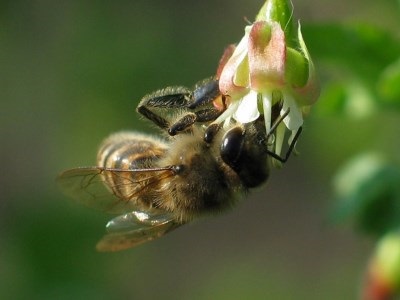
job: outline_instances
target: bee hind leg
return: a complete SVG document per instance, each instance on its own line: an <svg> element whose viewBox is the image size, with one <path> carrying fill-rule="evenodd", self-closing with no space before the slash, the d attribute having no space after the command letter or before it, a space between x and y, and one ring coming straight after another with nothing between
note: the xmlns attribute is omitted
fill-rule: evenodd
<svg viewBox="0 0 400 300"><path fill-rule="evenodd" d="M173 136L180 132L184 131L188 129L196 122L206 122L214 120L222 113L219 110L211 108L201 110L194 112L189 112L185 114L175 122L171 124L168 120L157 114L152 111L145 106L139 106L137 109L138 112L145 117L161 128L167 130L169 135Z"/></svg>
<svg viewBox="0 0 400 300"><path fill-rule="evenodd" d="M218 87L218 80L212 78L208 78L196 84L195 90L191 91L184 87L168 87L154 92L143 97L137 108L137 112L154 123L157 126L167 131L169 135L173 136L179 133L187 130L196 122L203 123L213 121L226 109L225 98L221 96ZM209 104L218 97L221 97L223 106L222 110L210 106ZM179 113L183 113L178 120L173 120L176 115L175 110ZM208 105L207 108L196 109L204 105Z"/></svg>
<svg viewBox="0 0 400 300"><path fill-rule="evenodd" d="M164 118L158 115L149 109L145 106L138 106L137 111L139 113L143 116L145 117L159 127L163 129L168 129L170 126L169 122Z"/></svg>
<svg viewBox="0 0 400 300"><path fill-rule="evenodd" d="M139 113L159 127L166 130L170 128L171 125L170 114L174 109L185 109L187 106L191 98L191 91L184 87L168 87L163 89L156 91L142 98L136 110Z"/></svg>

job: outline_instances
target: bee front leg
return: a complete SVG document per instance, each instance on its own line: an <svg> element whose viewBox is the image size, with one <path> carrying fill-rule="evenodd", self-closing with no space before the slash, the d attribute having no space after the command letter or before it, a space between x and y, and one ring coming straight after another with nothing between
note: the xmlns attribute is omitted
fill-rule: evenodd
<svg viewBox="0 0 400 300"><path fill-rule="evenodd" d="M210 144L213 140L216 134L217 134L221 127L221 124L219 123L212 123L206 128L204 136L204 141L208 144Z"/></svg>
<svg viewBox="0 0 400 300"><path fill-rule="evenodd" d="M300 127L297 131L295 135L288 148L284 157L282 157L274 152L267 150L267 152L270 156L279 161L282 163L286 163L294 149L297 141L302 131L302 127Z"/></svg>

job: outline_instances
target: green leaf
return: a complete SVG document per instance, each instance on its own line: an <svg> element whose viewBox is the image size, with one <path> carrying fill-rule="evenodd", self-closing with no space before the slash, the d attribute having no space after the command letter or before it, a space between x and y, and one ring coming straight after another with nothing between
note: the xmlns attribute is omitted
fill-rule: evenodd
<svg viewBox="0 0 400 300"><path fill-rule="evenodd" d="M379 93L383 100L388 102L390 104L394 104L400 107L400 58L398 60L386 67L382 73L380 77L377 85Z"/></svg>
<svg viewBox="0 0 400 300"><path fill-rule="evenodd" d="M335 220L351 219L357 228L367 233L377 235L381 235L388 231L400 226L400 167L392 165L376 154L367 153L356 157L343 167L337 174L334 180L334 187L336 195L339 201L334 214Z"/></svg>
<svg viewBox="0 0 400 300"><path fill-rule="evenodd" d="M389 64L398 59L400 51L400 44L398 39L388 32L375 26L366 24L345 24L341 25L335 24L320 24L312 26L303 26L303 33L306 40L310 53L315 56L317 61L327 61L337 64L336 66L355 73L362 78L374 78Z"/></svg>
<svg viewBox="0 0 400 300"><path fill-rule="evenodd" d="M314 112L318 114L329 115L337 113L341 113L344 112L347 95L346 89L344 84L335 82L333 82L326 85L322 91L320 98L316 105L315 104Z"/></svg>
<svg viewBox="0 0 400 300"><path fill-rule="evenodd" d="M400 40L391 33L372 25L357 24L336 25L332 24L322 25L316 26L303 26L303 33L307 40L308 49L313 56L319 73L328 85L322 88L323 93L317 105L322 105L320 112L332 111L333 107L337 109L336 113L346 113L350 116L367 116L390 104L398 104L400 100L400 64L398 60L400 49ZM329 86L333 80L335 82L337 99L332 98L336 95L332 91L324 92L324 89L333 89ZM342 85L340 93L337 87Z"/></svg>

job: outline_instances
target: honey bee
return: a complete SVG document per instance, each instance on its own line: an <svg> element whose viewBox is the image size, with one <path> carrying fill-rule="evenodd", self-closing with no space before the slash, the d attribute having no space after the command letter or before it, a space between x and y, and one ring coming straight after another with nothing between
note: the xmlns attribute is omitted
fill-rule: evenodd
<svg viewBox="0 0 400 300"><path fill-rule="evenodd" d="M194 100L192 92L175 93L176 89L166 89L144 98L138 108L138 112L145 111L145 116L168 133L163 137L157 137L135 132L121 132L113 134L104 140L100 147L97 158L97 166L77 168L65 171L58 178L58 182L67 195L86 205L109 213L120 214L106 224L106 233L96 246L98 251L117 251L133 247L161 236L203 215L214 214L230 209L249 189L260 186L267 180L270 171L269 160L272 157L286 161L300 132L295 137L284 158L268 151L266 144L274 130L287 114L277 119L269 134L265 134L265 126L262 116L252 123L242 124L232 121L227 128L220 128L209 142L204 137L206 126L201 122L190 120L190 125L176 126L180 134L171 134L171 128L186 116L196 114L190 106ZM147 108L148 103L157 100L172 103L174 99L188 97L178 108L178 114L172 117L175 123L168 117L158 115ZM218 92L210 98L219 97Z"/></svg>

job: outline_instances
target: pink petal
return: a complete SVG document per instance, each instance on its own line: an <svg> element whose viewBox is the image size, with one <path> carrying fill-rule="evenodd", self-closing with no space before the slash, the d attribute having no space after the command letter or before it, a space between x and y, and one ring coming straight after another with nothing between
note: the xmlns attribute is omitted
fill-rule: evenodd
<svg viewBox="0 0 400 300"><path fill-rule="evenodd" d="M248 53L250 72L250 84L251 88L261 92L266 89L277 88L281 87L285 84L284 77L286 54L286 48L284 32L279 24L280 23L272 22L259 21L254 24L250 32L249 37Z"/></svg>
<svg viewBox="0 0 400 300"><path fill-rule="evenodd" d="M217 67L216 77L219 79L223 69L230 58L233 54L236 47L233 43L225 48L224 52L219 62L218 69Z"/></svg>
<svg viewBox="0 0 400 300"><path fill-rule="evenodd" d="M239 99L247 92L248 88L247 86L239 86L235 85L234 81L236 77L236 72L239 67L247 57L247 46L248 34L245 35L235 49L232 55L226 63L223 68L219 77L219 87L222 94L231 96L233 100Z"/></svg>

